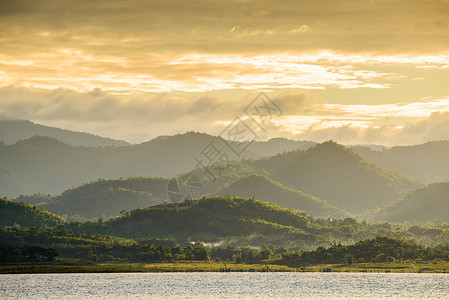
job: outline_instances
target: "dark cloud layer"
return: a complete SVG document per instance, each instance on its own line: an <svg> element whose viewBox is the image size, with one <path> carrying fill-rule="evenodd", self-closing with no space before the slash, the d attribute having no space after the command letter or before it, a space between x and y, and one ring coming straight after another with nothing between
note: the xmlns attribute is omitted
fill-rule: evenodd
<svg viewBox="0 0 449 300"><path fill-rule="evenodd" d="M70 0L38 1L17 0L1 2L2 38L5 52L10 54L19 53L25 55L31 51L51 52L54 47L78 48L89 52L107 55L123 55L133 52L138 60L146 51L158 53L165 52L193 51L223 53L312 50L319 49L329 49L341 51L390 53L447 51L449 43L449 3L445 1L405 0L392 1L384 0L345 0L336 2L332 0L270 1L148 1L137 0L125 1L88 1Z"/></svg>

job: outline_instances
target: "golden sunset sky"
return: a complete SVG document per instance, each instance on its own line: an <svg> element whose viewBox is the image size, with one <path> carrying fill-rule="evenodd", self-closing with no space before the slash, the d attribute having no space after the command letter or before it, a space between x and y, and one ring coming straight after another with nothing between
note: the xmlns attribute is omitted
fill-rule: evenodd
<svg viewBox="0 0 449 300"><path fill-rule="evenodd" d="M372 143L388 145L421 143L433 140L449 139L449 0L419 0L265 1L241 0L219 1L154 1L136 0L124 1L44 0L40 1L0 0L0 115L4 117L26 119L46 125L87 132L137 143L162 135L169 135L193 130L218 135L235 117L244 115L243 110L260 91L264 91L282 110L283 114L275 119L260 132L261 140L278 136L296 139L322 141L331 139L345 144Z"/></svg>

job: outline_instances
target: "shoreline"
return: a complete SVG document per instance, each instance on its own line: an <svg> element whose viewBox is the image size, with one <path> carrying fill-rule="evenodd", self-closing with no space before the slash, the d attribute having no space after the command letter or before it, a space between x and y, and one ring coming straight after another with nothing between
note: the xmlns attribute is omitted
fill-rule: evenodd
<svg viewBox="0 0 449 300"><path fill-rule="evenodd" d="M106 263L66 264L62 261L57 263L21 263L6 265L0 265L0 274L52 274L75 273L169 273L173 272L180 273L215 272L256 272L260 273L275 272L296 272L300 273L315 272L356 273L449 273L449 263L442 264L422 263L369 263L348 265L338 264L325 264L301 267L291 267L271 263L243 264L211 262L182 262L138 263L134 262L130 263L118 262Z"/></svg>

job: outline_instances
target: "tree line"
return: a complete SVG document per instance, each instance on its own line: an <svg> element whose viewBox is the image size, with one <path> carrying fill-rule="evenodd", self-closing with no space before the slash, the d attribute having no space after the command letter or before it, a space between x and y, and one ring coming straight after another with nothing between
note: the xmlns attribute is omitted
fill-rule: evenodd
<svg viewBox="0 0 449 300"><path fill-rule="evenodd" d="M253 248L248 246L237 248L231 246L223 247L208 247L201 243L188 242L180 244L170 239L129 239L100 235L76 234L71 232L37 228L22 229L18 228L7 228L0 231L0 258L2 262L25 261L34 259L52 261L55 257L84 259L98 262L105 261L173 262L178 261L206 261L210 260L240 263L271 262L294 265L337 263L391 262L409 260L432 261L436 260L449 261L449 246L441 244L433 247L421 245L412 240L398 237L379 236L375 238L363 240L349 245L344 245L339 242L332 242L329 247L320 246L314 250L298 251L293 251L267 244L263 244L260 248Z"/></svg>

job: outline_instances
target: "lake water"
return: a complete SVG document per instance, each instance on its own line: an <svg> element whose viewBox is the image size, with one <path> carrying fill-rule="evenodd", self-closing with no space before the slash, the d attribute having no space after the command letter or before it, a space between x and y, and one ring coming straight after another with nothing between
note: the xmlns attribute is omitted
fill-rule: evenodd
<svg viewBox="0 0 449 300"><path fill-rule="evenodd" d="M295 298L308 299L449 299L449 274L343 273L108 273L110 274L38 274L0 275L0 299L7 299L164 299L291 299Z"/></svg>

